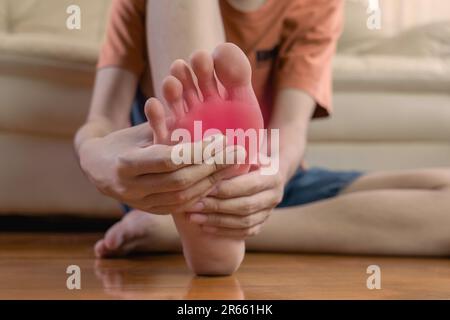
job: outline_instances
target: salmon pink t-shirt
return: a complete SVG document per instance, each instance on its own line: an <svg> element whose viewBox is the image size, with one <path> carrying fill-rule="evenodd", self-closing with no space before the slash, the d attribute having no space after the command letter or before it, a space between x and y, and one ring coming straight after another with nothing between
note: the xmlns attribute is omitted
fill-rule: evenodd
<svg viewBox="0 0 450 320"><path fill-rule="evenodd" d="M317 106L314 113L315 117L327 116L331 111L332 58L334 54L337 40L341 32L343 19L343 0L269 0L256 11L244 12L237 10L225 0L220 0L220 7L227 41L232 42L239 46L247 56L252 66L252 84L259 102L266 125L269 121L274 100L278 91L284 88L295 88L305 91L315 99ZM141 88L145 95L149 97L153 95L150 66L148 62L146 28L146 0L113 0L105 41L99 57L98 68L111 67L111 66L123 68L132 72L140 78Z"/></svg>

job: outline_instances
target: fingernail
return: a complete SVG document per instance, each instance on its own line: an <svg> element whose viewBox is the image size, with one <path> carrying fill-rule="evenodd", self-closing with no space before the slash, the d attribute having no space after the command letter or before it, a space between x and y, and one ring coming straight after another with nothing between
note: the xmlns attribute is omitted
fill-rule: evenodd
<svg viewBox="0 0 450 320"><path fill-rule="evenodd" d="M195 213L190 215L190 221L201 224L201 223L205 223L207 220L207 216L202 214L197 214Z"/></svg>
<svg viewBox="0 0 450 320"><path fill-rule="evenodd" d="M204 208L204 203L202 202L197 202L197 203L193 205L190 209L190 211L202 211Z"/></svg>

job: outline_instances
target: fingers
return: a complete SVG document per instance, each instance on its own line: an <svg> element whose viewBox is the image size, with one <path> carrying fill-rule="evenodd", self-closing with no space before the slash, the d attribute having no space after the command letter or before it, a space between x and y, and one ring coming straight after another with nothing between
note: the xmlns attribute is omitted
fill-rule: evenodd
<svg viewBox="0 0 450 320"><path fill-rule="evenodd" d="M166 214L171 213L186 212L187 208L195 208L195 204L201 199L207 196L219 181L229 176L228 169L234 167L228 167L225 165L223 170L219 165L217 171L188 187L170 192L159 192L166 187L157 183L151 187L133 183L133 187L129 188L130 193L127 199L132 199L133 203L130 206L146 211L158 214ZM152 193L153 190L158 190L157 193ZM150 191L150 195L146 194Z"/></svg>
<svg viewBox="0 0 450 320"><path fill-rule="evenodd" d="M244 216L269 208L275 207L281 200L282 193L278 192L274 189L270 189L255 194L251 196L247 196L228 199L219 199L211 197L207 197L201 200L201 206L203 206L201 213L212 213L217 212ZM193 210L189 207L188 212L196 212L199 210Z"/></svg>
<svg viewBox="0 0 450 320"><path fill-rule="evenodd" d="M166 206L185 206L189 202L207 195L214 187L214 183L215 179L205 178L186 189L173 192L164 192L160 193L152 194L144 198L142 202L152 204L156 203L163 204Z"/></svg>
<svg viewBox="0 0 450 320"><path fill-rule="evenodd" d="M125 154L120 155L117 159L117 169L119 176L131 178L142 175L174 172L179 169L196 163L196 154L200 154L203 161L208 160L208 156L215 156L214 152L210 154L204 151L210 148L210 144L214 143L214 151L220 154L226 150L225 136L217 136L216 140L205 140L187 144L175 146L171 146L156 144L146 147L133 149ZM183 162L174 161L174 152L180 149L189 155L183 154Z"/></svg>
<svg viewBox="0 0 450 320"><path fill-rule="evenodd" d="M178 205L165 205L155 206L155 203L150 203L138 204L140 209L151 213L160 215L185 213L184 207L191 206L197 201L197 198L194 198L186 203Z"/></svg>
<svg viewBox="0 0 450 320"><path fill-rule="evenodd" d="M174 171L189 165L184 163L178 164L172 161L171 155L173 146L155 144L148 147L142 148L137 148L117 157L117 167L118 175L122 177L126 177L130 178L141 175L161 173Z"/></svg>
<svg viewBox="0 0 450 320"><path fill-rule="evenodd" d="M135 194L136 197L140 197L155 193L171 192L185 190L194 186L199 181L206 179L209 181L211 187L214 185L228 173L226 172L219 172L224 169L234 167L234 164L215 164L217 163L207 164L203 163L198 165L191 165L183 167L175 171L166 173L157 173L139 176L129 181L128 192ZM234 148L229 150L232 155L236 152Z"/></svg>
<svg viewBox="0 0 450 320"><path fill-rule="evenodd" d="M238 176L231 179L222 181L218 184L216 188L210 195L215 197L223 199L239 197L243 196L247 196L275 187L279 183L278 176L262 175L259 170L255 170L243 175Z"/></svg>
<svg viewBox="0 0 450 320"><path fill-rule="evenodd" d="M119 130L114 132L110 134L111 136L116 135L115 140L120 140L119 135L129 138L132 142L142 142L142 145L150 145L154 143L154 137L153 128L146 122L138 125Z"/></svg>
<svg viewBox="0 0 450 320"><path fill-rule="evenodd" d="M264 210L256 213L245 216L240 216L227 214L215 213L202 214L198 213L189 214L189 220L194 223L199 224L203 226L209 226L218 228L239 229L247 229L253 227L262 223L267 219L270 214L272 210Z"/></svg>
<svg viewBox="0 0 450 320"><path fill-rule="evenodd" d="M202 226L201 228L205 233L212 234L216 236L239 239L243 239L254 236L260 233L264 223L262 223L257 225L250 228L240 229L220 228L209 226Z"/></svg>

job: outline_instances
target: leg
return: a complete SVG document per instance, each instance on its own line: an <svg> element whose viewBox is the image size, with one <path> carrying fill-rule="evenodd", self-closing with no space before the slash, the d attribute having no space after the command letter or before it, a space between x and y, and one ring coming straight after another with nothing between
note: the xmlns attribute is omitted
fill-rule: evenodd
<svg viewBox="0 0 450 320"><path fill-rule="evenodd" d="M225 34L218 0L190 0L188 6L185 0L173 0L169 1L153 0L147 1L147 39L149 58L154 83L153 84L156 96L161 101L163 97L161 89L163 81L169 73L170 66L177 59L182 59L188 61L189 57L194 51L203 50L210 52L218 45L225 42Z"/></svg>
<svg viewBox="0 0 450 320"><path fill-rule="evenodd" d="M132 253L147 252L181 252L181 245L179 237L171 216L156 215L138 210L131 210L118 222L110 228L102 239L97 242L94 249L97 257L102 258L124 256Z"/></svg>
<svg viewBox="0 0 450 320"><path fill-rule="evenodd" d="M374 190L387 189L420 189L433 190L444 189L449 186L450 180L450 170L448 169L430 168L432 169L409 170L389 172L376 172L363 175L357 179L342 191L340 194L352 193L353 192Z"/></svg>
<svg viewBox="0 0 450 320"><path fill-rule="evenodd" d="M338 197L301 206L277 209L266 224L261 234L247 241L247 247L251 250L294 251L357 254L431 255L450 255L450 169L430 169L417 171L390 173L376 173L361 177L352 183Z"/></svg>

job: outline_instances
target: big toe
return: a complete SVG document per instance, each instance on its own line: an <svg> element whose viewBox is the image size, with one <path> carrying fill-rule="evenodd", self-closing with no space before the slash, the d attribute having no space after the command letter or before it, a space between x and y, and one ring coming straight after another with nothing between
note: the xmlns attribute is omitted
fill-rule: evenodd
<svg viewBox="0 0 450 320"><path fill-rule="evenodd" d="M128 227L126 221L122 220L118 222L114 225L106 232L103 243L103 248L98 248L104 250L104 256L111 256L120 255L122 251L122 248L129 237L128 233L129 233Z"/></svg>
<svg viewBox="0 0 450 320"><path fill-rule="evenodd" d="M232 94L238 88L251 86L251 68L249 60L241 49L236 45L232 43L225 43L220 45L214 50L213 54L214 66L217 77L229 93Z"/></svg>
<svg viewBox="0 0 450 320"><path fill-rule="evenodd" d="M104 238L100 240L98 240L94 247L94 252L96 257L99 258L103 258L107 257L110 253L110 251L105 244Z"/></svg>

